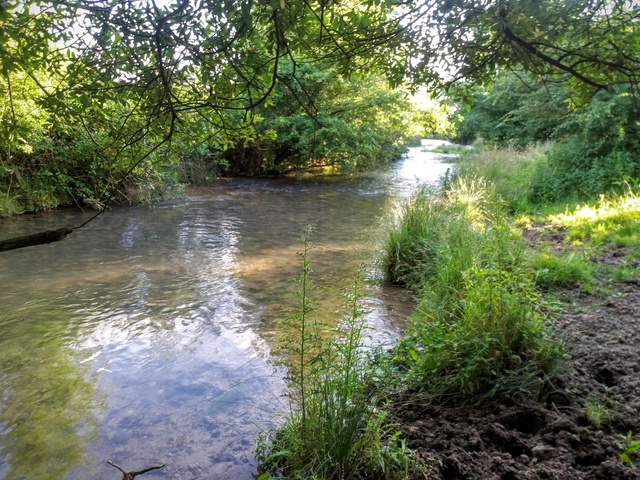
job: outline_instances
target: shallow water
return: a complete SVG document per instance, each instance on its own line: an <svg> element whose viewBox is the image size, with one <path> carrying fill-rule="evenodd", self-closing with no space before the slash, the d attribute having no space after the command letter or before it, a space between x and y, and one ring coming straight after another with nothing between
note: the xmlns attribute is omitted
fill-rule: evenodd
<svg viewBox="0 0 640 480"><path fill-rule="evenodd" d="M361 263L369 281L366 299L369 344L390 344L401 334L403 320L413 307L402 291L380 287L375 263L385 225L396 202L407 196L418 183L437 181L449 167L445 156L414 149L390 170L369 176L302 180L244 179L225 180L212 187L191 190L188 199L149 207L118 208L108 211L61 242L0 253L0 478L118 479L121 475L105 462L112 460L129 471L166 463L166 468L146 474L145 478L200 479L220 478L249 479L255 470L253 451L258 432L271 426L273 413L286 410L281 373L274 366L283 317L295 312L287 280L300 273L299 240L306 224L314 227L312 242L319 247L310 254L315 282L332 288L316 292L315 305L326 319L339 318L342 301L336 295L349 285ZM0 222L0 239L67 225L79 225L90 213L67 210Z"/></svg>

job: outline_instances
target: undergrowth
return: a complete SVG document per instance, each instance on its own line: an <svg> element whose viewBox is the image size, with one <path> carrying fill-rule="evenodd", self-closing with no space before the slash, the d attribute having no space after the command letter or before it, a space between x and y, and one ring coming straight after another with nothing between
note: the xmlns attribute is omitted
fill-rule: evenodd
<svg viewBox="0 0 640 480"><path fill-rule="evenodd" d="M640 196L630 188L626 193L618 195L601 195L597 203L580 205L572 211L566 211L561 214L550 216L550 224L567 229L566 240L573 243L579 243L590 241L597 245L605 243L611 243L618 246L631 246L636 247L640 246Z"/></svg>
<svg viewBox="0 0 640 480"><path fill-rule="evenodd" d="M521 394L534 395L555 368L562 355L559 346L551 339L548 317L538 306L539 295L535 287L535 271L526 260L522 241L512 230L502 202L486 181L477 178L465 179L458 177L447 189L440 191L425 188L416 193L403 209L397 226L390 231L387 242L385 269L388 281L407 285L419 293L419 304L411 325L409 338L400 343L396 350L396 359L407 364L408 370L407 382L411 389L420 391L432 401L445 403L456 402L478 402L491 396Z"/></svg>
<svg viewBox="0 0 640 480"><path fill-rule="evenodd" d="M490 148L478 149L467 152L459 157L459 164L456 173L460 178L467 178L480 177L490 184L493 191L503 199L508 209L513 212L526 212L534 208L533 192L540 172L549 168L546 152L551 147L551 143L541 143L522 150L511 148Z"/></svg>
<svg viewBox="0 0 640 480"><path fill-rule="evenodd" d="M361 274L357 277L345 298L348 304L349 311L344 321L326 336L329 326L316 322L311 294L315 290L307 253L314 247L308 242L311 231L308 227L302 238L304 246L299 254L302 260L302 272L295 280L298 286L294 293L299 302L298 313L287 318L283 323L290 333L282 342L283 364L289 373L287 379L290 410L280 428L267 432L259 438L256 455L259 465L260 479L280 477L299 479L319 478L332 479L383 478L387 479L405 478L414 467L410 452L394 425L386 421L386 412L380 408L373 389L365 389L370 368L362 341L364 312L360 304Z"/></svg>

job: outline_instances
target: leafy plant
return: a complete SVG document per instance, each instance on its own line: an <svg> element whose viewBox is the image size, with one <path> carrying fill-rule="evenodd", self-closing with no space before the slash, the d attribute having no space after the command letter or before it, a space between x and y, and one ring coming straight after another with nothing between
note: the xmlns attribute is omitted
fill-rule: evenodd
<svg viewBox="0 0 640 480"><path fill-rule="evenodd" d="M283 363L289 373L286 379L289 387L290 411L282 427L262 435L259 440L257 454L261 479L284 475L290 478L404 478L412 465L410 452L391 424L385 422L386 412L377 409L376 397L363 388L368 371L365 352L362 345L362 334L365 327L360 300L360 275L356 279L347 297L349 312L343 323L331 330L331 336L323 335L328 326L319 324L312 318L314 310L310 296L314 288L309 265L308 253L313 247L308 240L312 230L308 226L302 238L304 248L299 254L302 260L302 272L295 280L299 288L294 292L299 302L299 312L287 318L283 323L292 333L283 340L282 349L285 356Z"/></svg>
<svg viewBox="0 0 640 480"><path fill-rule="evenodd" d="M632 458L637 452L640 448L640 439L633 440L632 436L632 432L628 432L628 434L624 438L624 444L620 445L620 448L624 450L620 455L621 460L635 469L636 467L632 459Z"/></svg>

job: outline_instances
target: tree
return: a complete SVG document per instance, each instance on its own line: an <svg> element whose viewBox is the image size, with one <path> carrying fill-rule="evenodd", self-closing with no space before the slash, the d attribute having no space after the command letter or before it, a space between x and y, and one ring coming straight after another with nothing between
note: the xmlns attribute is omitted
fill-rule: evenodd
<svg viewBox="0 0 640 480"><path fill-rule="evenodd" d="M539 142L547 141L555 138L557 128L571 112L566 100L569 95L567 86L553 84L549 85L542 80L532 80L521 72L517 74L506 72L497 78L490 88L480 90L474 96L474 101L469 110L460 108L457 124L458 140L467 143L472 142L476 137L480 137L487 143L504 147L509 145L517 147L522 147Z"/></svg>
<svg viewBox="0 0 640 480"><path fill-rule="evenodd" d="M640 32L638 25L640 6L635 2L627 0L425 0L410 2L389 1L366 2L367 8L377 8L386 15L367 14L371 21L358 24L335 18L324 26L330 34L325 36L325 41L331 40L339 51L348 58L366 51L370 61L374 56L396 82L409 81L415 84L425 84L446 89L458 83L490 83L500 69L522 69L538 77L550 77L571 83L577 100L588 98L595 92L624 82L637 90L640 76Z"/></svg>

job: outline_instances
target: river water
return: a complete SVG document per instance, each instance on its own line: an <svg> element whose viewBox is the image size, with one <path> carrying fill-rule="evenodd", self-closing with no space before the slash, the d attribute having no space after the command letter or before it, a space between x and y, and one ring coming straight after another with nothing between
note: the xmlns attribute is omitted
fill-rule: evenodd
<svg viewBox="0 0 640 480"><path fill-rule="evenodd" d="M389 345L401 334L403 322L413 306L403 291L380 286L377 266L384 228L396 204L420 183L437 181L447 170L446 156L422 151L443 142L425 141L388 171L361 177L310 179L222 179L214 187L191 190L187 199L149 207L113 208L61 242L0 253L0 479L119 479L122 475L107 463L108 459L131 471L166 463L166 468L145 474L145 478L198 479L226 478L250 479L255 471L253 452L258 432L273 425L275 412L287 412L281 372L276 366L282 318L295 312L293 296L284 293L292 287L287 280L300 273L299 238L307 224L313 226L311 261L315 283L332 287L315 293L315 306L328 322L341 316L339 293L350 284L360 264L370 280L364 301L370 327L367 343ZM65 210L39 215L30 215L0 222L0 239L81 223L90 213Z"/></svg>

